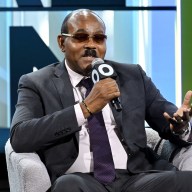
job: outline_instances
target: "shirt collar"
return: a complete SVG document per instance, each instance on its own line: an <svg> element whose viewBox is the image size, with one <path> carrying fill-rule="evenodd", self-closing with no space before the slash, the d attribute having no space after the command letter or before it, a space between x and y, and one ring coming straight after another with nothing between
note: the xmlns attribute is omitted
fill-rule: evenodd
<svg viewBox="0 0 192 192"><path fill-rule="evenodd" d="M69 67L66 60L65 61L65 65L68 72L71 83L73 87L76 87L79 83L84 77L83 75L77 73L70 68Z"/></svg>

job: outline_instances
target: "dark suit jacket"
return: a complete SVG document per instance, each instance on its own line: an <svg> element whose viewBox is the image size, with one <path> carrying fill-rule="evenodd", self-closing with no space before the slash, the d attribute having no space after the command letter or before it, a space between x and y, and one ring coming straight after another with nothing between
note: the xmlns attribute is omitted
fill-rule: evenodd
<svg viewBox="0 0 192 192"><path fill-rule="evenodd" d="M74 162L78 155L79 132L82 128L78 126L74 109L75 102L72 88L69 77L63 62L53 64L45 67L35 72L25 75L20 78L18 92L18 100L15 113L12 121L11 132L11 143L15 152L37 152L46 166L51 177L52 181L64 173ZM146 171L168 169L172 169L169 164L159 159L159 157L146 147L146 137L144 123L145 119L153 129L159 132L160 136L166 139L168 138L172 141L185 145L186 143L181 141L171 134L168 123L163 116L163 112L167 112L172 115L177 109L173 104L165 100L152 82L139 65L123 64L117 63L110 61L105 61L113 66L118 75L117 80L121 94L120 98L123 107L122 112L117 112L111 107L117 124L119 136L122 143L126 144L126 148L128 156L128 172L135 173Z"/></svg>

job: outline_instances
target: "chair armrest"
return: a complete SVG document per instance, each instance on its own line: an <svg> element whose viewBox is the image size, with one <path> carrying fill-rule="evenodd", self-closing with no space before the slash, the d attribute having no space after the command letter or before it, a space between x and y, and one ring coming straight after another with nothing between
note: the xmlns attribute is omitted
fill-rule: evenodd
<svg viewBox="0 0 192 192"><path fill-rule="evenodd" d="M10 189L10 192L45 192L51 185L50 178L48 174L47 170L45 166L36 153L18 153L14 152L10 143L10 139L6 142L5 149L6 158L8 173Z"/></svg>
<svg viewBox="0 0 192 192"><path fill-rule="evenodd" d="M147 136L147 145L151 148L156 151L156 148L158 148L160 141L161 143L161 138L159 136L158 132L155 131L151 128L145 128L145 129Z"/></svg>
<svg viewBox="0 0 192 192"><path fill-rule="evenodd" d="M156 148L156 150L157 154L161 155L161 157L169 161L170 162L174 161L173 160L173 159L178 151L179 150L182 148L170 142L169 140L161 139L161 141L159 143L158 148Z"/></svg>
<svg viewBox="0 0 192 192"><path fill-rule="evenodd" d="M163 139L159 137L158 133L151 128L146 128L147 140L147 145L150 147L159 155L164 159L169 160L167 161L172 162L173 159L176 151L178 148L179 147L172 143L167 140Z"/></svg>

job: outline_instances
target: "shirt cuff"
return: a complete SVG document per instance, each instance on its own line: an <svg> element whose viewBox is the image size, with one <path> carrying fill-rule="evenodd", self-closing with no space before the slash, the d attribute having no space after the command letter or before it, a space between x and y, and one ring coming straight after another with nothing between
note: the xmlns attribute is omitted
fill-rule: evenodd
<svg viewBox="0 0 192 192"><path fill-rule="evenodd" d="M190 142L192 142L192 119L191 117L189 124L189 133L187 141Z"/></svg>
<svg viewBox="0 0 192 192"><path fill-rule="evenodd" d="M79 103L78 103L74 105L75 112L78 124L79 127L83 125L86 121L86 118L85 120L84 115L81 108Z"/></svg>
<svg viewBox="0 0 192 192"><path fill-rule="evenodd" d="M188 126L188 133L184 135L181 135L180 138L181 139L185 141L188 141L190 137L191 133L191 125L189 121Z"/></svg>

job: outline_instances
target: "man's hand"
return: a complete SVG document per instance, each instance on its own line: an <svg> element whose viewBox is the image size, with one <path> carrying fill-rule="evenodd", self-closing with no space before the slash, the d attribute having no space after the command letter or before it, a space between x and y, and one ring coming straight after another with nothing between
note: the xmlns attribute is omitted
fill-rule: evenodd
<svg viewBox="0 0 192 192"><path fill-rule="evenodd" d="M88 96L84 100L86 104L90 110L93 114L98 112L102 110L105 105L111 101L113 99L120 96L120 92L117 84L115 80L111 78L107 78L102 80L101 80L94 85L91 91ZM87 116L86 114L85 116Z"/></svg>
<svg viewBox="0 0 192 192"><path fill-rule="evenodd" d="M188 122L189 124L190 119L192 116L192 106L190 100L191 102L192 96L192 91L188 91L185 96L183 102L182 106L178 109L176 113L173 114L173 117L170 117L168 113L164 112L164 116L170 123L170 127L173 132L177 133L182 132L182 130L188 127Z"/></svg>

